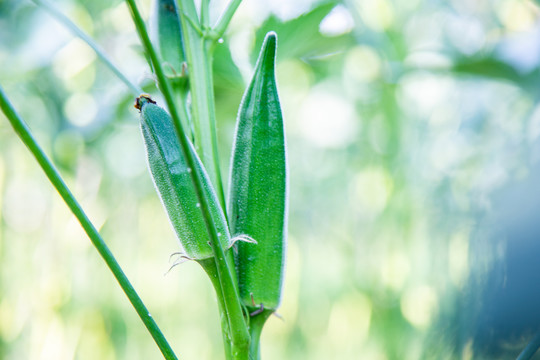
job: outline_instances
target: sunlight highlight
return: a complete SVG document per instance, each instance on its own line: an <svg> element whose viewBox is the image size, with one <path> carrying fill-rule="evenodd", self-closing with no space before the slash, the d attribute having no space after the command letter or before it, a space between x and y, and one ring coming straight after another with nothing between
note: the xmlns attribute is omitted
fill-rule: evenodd
<svg viewBox="0 0 540 360"><path fill-rule="evenodd" d="M437 311L437 295L434 289L427 285L417 285L405 291L405 292L401 299L401 311L404 317L414 326L420 329L426 329L431 323Z"/></svg>

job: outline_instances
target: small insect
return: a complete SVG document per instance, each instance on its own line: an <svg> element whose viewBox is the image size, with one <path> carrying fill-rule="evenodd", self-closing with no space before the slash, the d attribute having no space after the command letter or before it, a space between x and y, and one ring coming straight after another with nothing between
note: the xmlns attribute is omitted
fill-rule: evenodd
<svg viewBox="0 0 540 360"><path fill-rule="evenodd" d="M146 102L153 103L151 104L156 104L156 102L147 94L141 94L135 101L134 107L140 111L143 103Z"/></svg>

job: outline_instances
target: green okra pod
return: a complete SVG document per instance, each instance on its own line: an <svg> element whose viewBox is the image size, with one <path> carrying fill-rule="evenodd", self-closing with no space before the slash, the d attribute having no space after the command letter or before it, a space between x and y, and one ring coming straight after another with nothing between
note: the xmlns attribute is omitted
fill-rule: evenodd
<svg viewBox="0 0 540 360"><path fill-rule="evenodd" d="M174 0L155 0L155 7L152 20L156 35L156 42L162 59L165 64L164 69L173 71L173 75L179 75L182 73L185 59L179 13Z"/></svg>
<svg viewBox="0 0 540 360"><path fill-rule="evenodd" d="M181 20L178 8L175 0L154 0L155 4L155 8L152 15L151 22L154 29L153 33L156 34L155 42L159 51L163 69L169 79L170 84L178 102L186 103L189 86L187 72L187 66L185 60L185 55L183 35L181 27ZM193 137L193 125L184 105L178 108L183 129L190 135L191 140Z"/></svg>
<svg viewBox="0 0 540 360"><path fill-rule="evenodd" d="M172 118L147 95L143 95L137 99L135 107L139 109L141 114L141 128L147 152L149 166L154 182L172 225L187 257L191 259L201 260L213 257L213 251L209 244L208 233L190 173L192 171L196 171L202 174L204 193L210 204L212 220L215 224L220 241L224 249L228 249L231 240L224 213L218 201L208 176L191 142L190 149L196 160L196 169L188 168L172 123Z"/></svg>
<svg viewBox="0 0 540 360"><path fill-rule="evenodd" d="M258 244L241 242L236 245L238 250L235 259L241 300L252 312L256 309L276 310L280 303L285 254L287 205L288 200L286 151L283 121L275 76L275 63L277 39L276 34L272 32L267 34L258 59L252 80L244 95L238 115L236 133L231 163L228 204L229 225L233 236L246 235L254 239Z"/></svg>

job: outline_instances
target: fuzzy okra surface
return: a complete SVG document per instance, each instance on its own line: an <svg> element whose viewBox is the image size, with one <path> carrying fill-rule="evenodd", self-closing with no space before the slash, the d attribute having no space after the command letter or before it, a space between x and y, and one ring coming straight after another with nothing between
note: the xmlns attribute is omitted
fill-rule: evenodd
<svg viewBox="0 0 540 360"><path fill-rule="evenodd" d="M230 245L230 237L224 214L207 174L191 143L189 148L195 156L197 165L195 169L188 168L172 123L172 119L167 112L146 98L140 96L141 127L146 147L149 167L155 184L170 221L183 248L186 255L191 259L200 260L212 257L213 253L209 243L208 233L190 173L196 169L203 177L204 194L210 202L212 220L215 224L221 244L226 250Z"/></svg>
<svg viewBox="0 0 540 360"><path fill-rule="evenodd" d="M231 165L228 207L229 223L232 235L247 235L256 240L257 244L239 243L235 259L241 299L245 306L253 308L276 309L280 303L285 257L287 205L288 194L287 183L287 168L285 138L283 120L275 77L275 63L277 40L275 33L269 33L266 37L260 53L252 80L244 95L238 116L236 134Z"/></svg>

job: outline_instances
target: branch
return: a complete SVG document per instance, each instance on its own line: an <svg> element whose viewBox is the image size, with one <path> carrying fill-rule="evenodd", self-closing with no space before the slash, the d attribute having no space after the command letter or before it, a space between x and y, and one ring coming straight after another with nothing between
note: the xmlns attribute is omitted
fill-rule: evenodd
<svg viewBox="0 0 540 360"><path fill-rule="evenodd" d="M111 271L161 351L165 359L170 360L177 360L176 356L159 328L116 260L99 233L89 219L61 177L58 171L39 145L31 133L29 128L15 110L0 86L0 107L19 137L28 148L43 170L50 181L77 219L95 247Z"/></svg>

